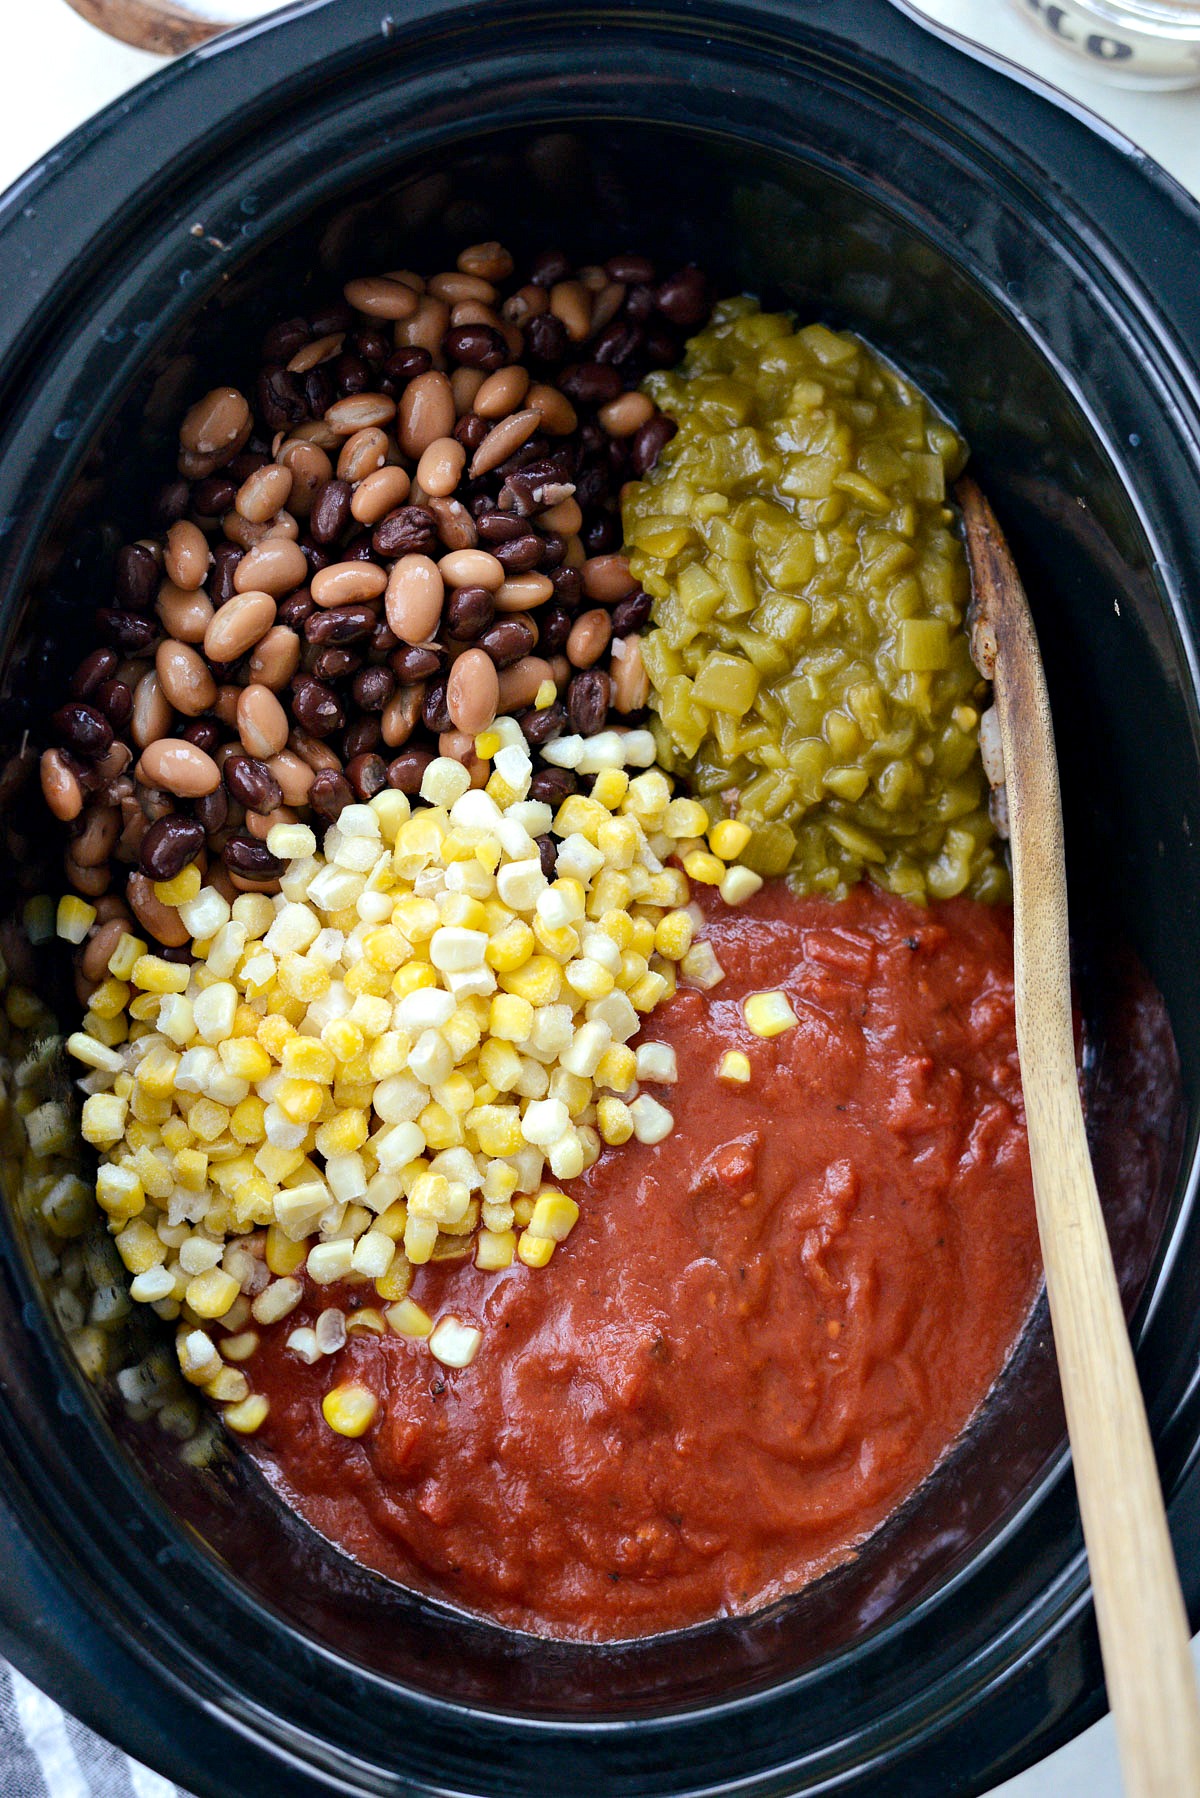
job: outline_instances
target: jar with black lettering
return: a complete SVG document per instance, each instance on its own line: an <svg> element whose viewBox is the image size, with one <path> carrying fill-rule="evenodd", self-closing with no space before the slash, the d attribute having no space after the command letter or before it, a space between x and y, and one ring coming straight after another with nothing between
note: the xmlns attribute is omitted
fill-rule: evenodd
<svg viewBox="0 0 1200 1798"><path fill-rule="evenodd" d="M1200 86L1200 0L1013 0L1031 24L1102 77L1127 86L1164 90Z"/></svg>

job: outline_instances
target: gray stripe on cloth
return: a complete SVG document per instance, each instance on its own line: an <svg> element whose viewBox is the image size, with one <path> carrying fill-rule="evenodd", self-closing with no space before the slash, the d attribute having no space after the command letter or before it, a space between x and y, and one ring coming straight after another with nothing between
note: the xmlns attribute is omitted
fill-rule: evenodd
<svg viewBox="0 0 1200 1798"><path fill-rule="evenodd" d="M64 1713L67 1734L91 1793L97 1798L135 1798L128 1756L94 1733L68 1713Z"/></svg>
<svg viewBox="0 0 1200 1798"><path fill-rule="evenodd" d="M11 1670L0 1661L0 1798L46 1798L47 1789L35 1757L28 1745L18 1715Z"/></svg>

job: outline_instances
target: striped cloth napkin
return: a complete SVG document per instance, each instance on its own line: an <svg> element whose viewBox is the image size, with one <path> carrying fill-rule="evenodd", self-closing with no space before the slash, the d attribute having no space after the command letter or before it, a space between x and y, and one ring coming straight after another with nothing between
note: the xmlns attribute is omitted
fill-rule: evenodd
<svg viewBox="0 0 1200 1798"><path fill-rule="evenodd" d="M0 1660L0 1798L190 1798L187 1794L164 1777L141 1765L95 1734L64 1711L6 1662Z"/></svg>

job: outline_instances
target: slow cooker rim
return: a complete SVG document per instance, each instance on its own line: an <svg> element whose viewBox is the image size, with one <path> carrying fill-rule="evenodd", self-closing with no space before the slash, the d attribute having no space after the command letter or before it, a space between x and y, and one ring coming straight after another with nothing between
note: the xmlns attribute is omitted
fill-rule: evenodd
<svg viewBox="0 0 1200 1798"><path fill-rule="evenodd" d="M25 199L30 190L21 189L21 193L0 204L0 251L3 250L4 234L9 218L9 210L19 198ZM292 9L288 16L293 19L310 17L323 11L332 0L314 0L311 4ZM112 116L102 115L102 119L107 118L106 130L119 131L121 120L127 115L128 109L120 106L111 110ZM151 87L181 78L186 65L180 65L154 78ZM248 36L257 35L257 31L252 29L244 33L233 34L233 40L214 47L218 50L234 48L236 43ZM68 171L72 158L66 155L63 168L50 172L50 178L59 179ZM428 9L431 13L448 12L454 8L434 6ZM84 127L82 133L75 135L86 137L89 127ZM39 197L45 190L38 189ZM732 1702L751 1702L752 1700ZM858 11L861 18L861 6Z"/></svg>

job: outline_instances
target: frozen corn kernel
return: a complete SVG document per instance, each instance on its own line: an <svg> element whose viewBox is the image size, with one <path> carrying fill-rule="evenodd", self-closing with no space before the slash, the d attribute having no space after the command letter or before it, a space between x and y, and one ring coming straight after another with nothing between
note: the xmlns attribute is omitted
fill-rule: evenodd
<svg viewBox="0 0 1200 1798"><path fill-rule="evenodd" d="M713 825L709 832L709 844L712 852L726 862L734 861L748 847L752 833L750 827L740 820L724 819Z"/></svg>
<svg viewBox="0 0 1200 1798"><path fill-rule="evenodd" d="M664 1043L649 1042L639 1045L635 1059L637 1079L651 1083L668 1084L678 1081L677 1057L673 1047Z"/></svg>
<svg viewBox="0 0 1200 1798"><path fill-rule="evenodd" d="M652 1145L663 1141L675 1127L672 1113L647 1094L640 1094L629 1107L634 1134L639 1142Z"/></svg>
<svg viewBox="0 0 1200 1798"><path fill-rule="evenodd" d="M416 1302L406 1297L388 1307L384 1314L389 1327L397 1334L414 1339L422 1340L428 1337L433 1327L433 1320Z"/></svg>
<svg viewBox="0 0 1200 1798"><path fill-rule="evenodd" d="M154 897L166 906L175 907L195 900L201 891L202 877L198 866L194 862L181 870L179 874L168 880L154 883Z"/></svg>
<svg viewBox="0 0 1200 1798"><path fill-rule="evenodd" d="M445 1366L457 1369L466 1368L474 1361L482 1342L482 1332L478 1327L465 1323L453 1314L447 1314L438 1319L428 1337L428 1347L431 1354Z"/></svg>
<svg viewBox="0 0 1200 1798"><path fill-rule="evenodd" d="M735 1085L747 1084L751 1078L751 1065L747 1056L741 1051L730 1050L724 1053L718 1069L718 1078L726 1084Z"/></svg>
<svg viewBox="0 0 1200 1798"><path fill-rule="evenodd" d="M754 1035L764 1038L772 1038L797 1025L799 1020L786 994L781 991L769 991L750 995L743 1003L743 1013L747 1027Z"/></svg>
<svg viewBox="0 0 1200 1798"><path fill-rule="evenodd" d="M743 903L761 889L764 883L762 877L748 868L740 867L733 867L728 869L720 882L718 890L722 901L729 905L738 905Z"/></svg>
<svg viewBox="0 0 1200 1798"><path fill-rule="evenodd" d="M240 1434L253 1434L263 1425L269 1412L269 1402L265 1395L252 1393L237 1404L227 1406L223 1413L223 1419L227 1426Z"/></svg>
<svg viewBox="0 0 1200 1798"><path fill-rule="evenodd" d="M533 1211L527 1229L533 1236L547 1237L557 1242L564 1241L578 1220L579 1206L565 1194L553 1187L543 1187L536 1196Z"/></svg>
<svg viewBox="0 0 1200 1798"><path fill-rule="evenodd" d="M96 919L96 908L75 895L65 895L58 904L54 927L58 937L78 946L83 942Z"/></svg>
<svg viewBox="0 0 1200 1798"><path fill-rule="evenodd" d="M333 1388L322 1400L322 1414L329 1428L339 1435L350 1438L362 1437L370 1427L378 1410L377 1396L363 1385L348 1383Z"/></svg>
<svg viewBox="0 0 1200 1798"><path fill-rule="evenodd" d="M528 1229L523 1229L517 1243L516 1255L526 1267L539 1268L546 1266L552 1257L556 1244L553 1238L533 1235Z"/></svg>

